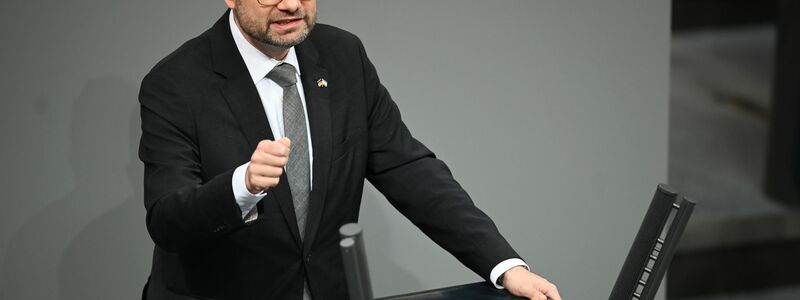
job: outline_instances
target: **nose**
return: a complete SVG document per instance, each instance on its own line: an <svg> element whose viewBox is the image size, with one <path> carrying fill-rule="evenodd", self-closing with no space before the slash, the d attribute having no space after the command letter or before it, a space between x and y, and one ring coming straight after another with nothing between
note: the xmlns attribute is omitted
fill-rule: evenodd
<svg viewBox="0 0 800 300"><path fill-rule="evenodd" d="M280 2L279 2L277 6L278 9L282 11L293 12L297 11L300 7L301 5L300 0L284 0Z"/></svg>

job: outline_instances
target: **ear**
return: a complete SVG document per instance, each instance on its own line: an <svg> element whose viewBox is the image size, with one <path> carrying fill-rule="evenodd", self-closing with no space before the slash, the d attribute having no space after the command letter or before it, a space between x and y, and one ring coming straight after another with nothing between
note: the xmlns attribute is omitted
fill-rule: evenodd
<svg viewBox="0 0 800 300"><path fill-rule="evenodd" d="M234 4L236 4L236 0L224 0L225 4L226 2L227 7L231 8L229 9L234 9L236 5Z"/></svg>

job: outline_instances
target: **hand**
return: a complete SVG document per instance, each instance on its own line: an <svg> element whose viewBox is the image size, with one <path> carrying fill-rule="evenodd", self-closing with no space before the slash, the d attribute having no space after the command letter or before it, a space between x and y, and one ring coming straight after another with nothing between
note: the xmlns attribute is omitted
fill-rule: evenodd
<svg viewBox="0 0 800 300"><path fill-rule="evenodd" d="M510 269L503 274L503 285L511 294L522 297L534 300L545 300L549 299L558 300L562 300L556 286L545 279L529 271L525 268L521 266L517 266Z"/></svg>
<svg viewBox="0 0 800 300"><path fill-rule="evenodd" d="M245 178L246 187L249 192L255 194L259 193L278 184L285 165L287 164L291 143L290 139L284 137L277 141L267 140L262 140L258 145L256 149L251 156L250 163L246 171Z"/></svg>

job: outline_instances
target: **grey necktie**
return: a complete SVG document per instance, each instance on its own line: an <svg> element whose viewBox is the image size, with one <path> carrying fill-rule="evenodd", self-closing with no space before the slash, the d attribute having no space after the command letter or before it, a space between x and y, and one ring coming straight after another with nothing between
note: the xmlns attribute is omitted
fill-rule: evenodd
<svg viewBox="0 0 800 300"><path fill-rule="evenodd" d="M310 192L310 175L306 120L304 109L296 85L296 72L293 66L289 64L283 63L274 68L267 76L283 88L283 113L284 135L291 140L291 149L286 171L291 192L293 198L295 213L301 239L303 239Z"/></svg>
<svg viewBox="0 0 800 300"><path fill-rule="evenodd" d="M283 88L283 113L284 135L291 140L291 149L288 162L286 166L286 173L291 191L297 223L301 240L303 240L308 209L310 190L310 172L308 140L305 112L296 85L296 72L293 66L283 62L267 74L267 78L271 79ZM303 300L311 299L308 289L308 284L304 281Z"/></svg>

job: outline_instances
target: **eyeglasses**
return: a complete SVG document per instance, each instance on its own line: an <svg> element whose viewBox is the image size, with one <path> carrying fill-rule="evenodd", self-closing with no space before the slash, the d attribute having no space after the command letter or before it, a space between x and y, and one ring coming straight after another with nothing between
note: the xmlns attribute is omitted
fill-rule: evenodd
<svg viewBox="0 0 800 300"><path fill-rule="evenodd" d="M256 0L257 2L258 3L263 6L274 6L286 0ZM311 1L309 0L299 0L302 1Z"/></svg>
<svg viewBox="0 0 800 300"><path fill-rule="evenodd" d="M262 6L272 6L276 5L282 1L283 0L256 0L258 4L259 4Z"/></svg>

